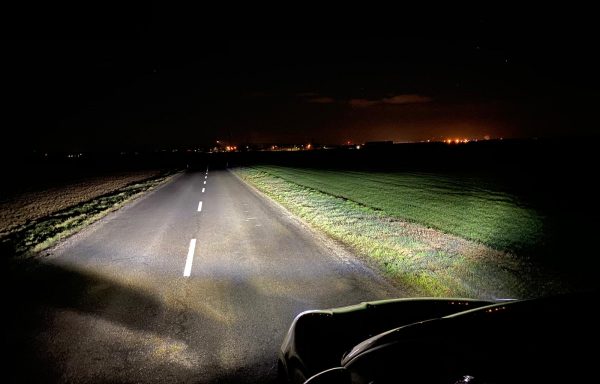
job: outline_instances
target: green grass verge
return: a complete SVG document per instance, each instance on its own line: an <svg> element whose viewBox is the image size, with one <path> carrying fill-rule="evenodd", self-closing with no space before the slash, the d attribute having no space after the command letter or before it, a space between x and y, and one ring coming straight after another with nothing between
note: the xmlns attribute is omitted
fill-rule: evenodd
<svg viewBox="0 0 600 384"><path fill-rule="evenodd" d="M471 177L453 177L437 174L400 172L394 173L377 173L304 169L267 166L253 168L296 184L349 200L381 212L387 216L417 223L468 239L480 242L496 249L516 252L533 247L540 242L543 231L543 221L536 211L528 207L517 197L501 190L489 181Z"/></svg>
<svg viewBox="0 0 600 384"><path fill-rule="evenodd" d="M385 271L418 294L442 296L499 297L527 297L530 286L520 275L531 266L502 249L518 248L536 239L540 225L534 212L518 204L512 196L482 188L473 180L458 180L427 174L383 174L286 168L269 165L235 169L236 174L324 233L346 244L375 262Z"/></svg>
<svg viewBox="0 0 600 384"><path fill-rule="evenodd" d="M50 247L59 241L79 231L86 226L98 220L107 214L118 209L149 190L163 183L173 175L171 174L162 174L162 175L126 186L113 192L76 205L60 211L41 219L29 222L19 227L2 237L0 244L2 254L8 257L28 257Z"/></svg>

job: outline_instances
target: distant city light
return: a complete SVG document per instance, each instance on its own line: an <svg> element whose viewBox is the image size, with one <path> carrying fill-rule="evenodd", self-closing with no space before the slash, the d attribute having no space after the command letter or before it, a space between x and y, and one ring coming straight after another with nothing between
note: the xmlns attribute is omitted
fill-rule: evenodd
<svg viewBox="0 0 600 384"><path fill-rule="evenodd" d="M449 139L443 140L444 143L451 144L456 144L467 143L471 141L470 139L462 138L452 138L454 139Z"/></svg>

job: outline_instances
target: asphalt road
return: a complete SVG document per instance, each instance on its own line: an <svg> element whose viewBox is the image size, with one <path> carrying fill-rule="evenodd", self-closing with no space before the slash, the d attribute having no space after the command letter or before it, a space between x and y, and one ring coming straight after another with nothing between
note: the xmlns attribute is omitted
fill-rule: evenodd
<svg viewBox="0 0 600 384"><path fill-rule="evenodd" d="M167 184L91 226L61 244L40 262L15 269L8 287L10 311L3 345L9 347L8 382L270 382L275 376L277 351L292 320L300 312L307 309L335 307L364 301L402 296L401 292L359 261L307 228L287 212L248 186L227 170L203 171L183 173ZM190 276L184 276L187 259Z"/></svg>

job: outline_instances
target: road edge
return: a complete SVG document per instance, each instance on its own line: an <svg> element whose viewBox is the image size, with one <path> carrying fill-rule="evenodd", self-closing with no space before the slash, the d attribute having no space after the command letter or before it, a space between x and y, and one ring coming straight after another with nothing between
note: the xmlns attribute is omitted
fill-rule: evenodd
<svg viewBox="0 0 600 384"><path fill-rule="evenodd" d="M350 267L357 270L362 270L375 279L380 283L405 294L414 296L418 292L413 292L409 287L402 285L397 281L386 275L374 262L363 257L355 252L348 246L328 236L324 233L313 227L301 218L295 215L282 205L265 194L254 186L244 180L231 169L225 169L236 178L254 194L259 197L263 198L269 205L288 219L295 225L313 235L322 246L330 252L326 252L333 258L337 258Z"/></svg>
<svg viewBox="0 0 600 384"><path fill-rule="evenodd" d="M81 237L90 235L91 234L110 221L118 214L125 212L151 196L156 192L180 178L185 173L180 171L169 176L157 186L145 191L126 202L123 205L116 209L108 212L98 219L90 224L85 226L74 233L69 235L64 238L57 241L57 243L45 249L30 257L30 259L44 259L51 258L54 254L58 253L63 249L67 247L73 242L79 241Z"/></svg>

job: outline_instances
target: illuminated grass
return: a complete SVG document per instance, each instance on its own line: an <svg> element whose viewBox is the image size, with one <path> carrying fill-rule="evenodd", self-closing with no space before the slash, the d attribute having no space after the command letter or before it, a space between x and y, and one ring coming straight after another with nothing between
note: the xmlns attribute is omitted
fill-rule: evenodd
<svg viewBox="0 0 600 384"><path fill-rule="evenodd" d="M379 267L418 294L444 296L497 297L526 297L529 287L520 276L523 271L532 268L499 246L504 245L517 248L536 236L536 232L521 233L515 228L509 230L513 237L500 232L508 225L519 226L518 214L525 213L523 221L537 224L535 216L524 208L518 207L508 196L481 189L466 189L449 179L435 180L435 175L403 174L389 174L375 175L366 173L299 169L263 166L235 169L238 175L319 230L355 249L358 253L377 263ZM461 201L455 194L464 196L467 202ZM466 219L470 223L457 223Z"/></svg>
<svg viewBox="0 0 600 384"><path fill-rule="evenodd" d="M531 247L540 241L542 230L542 220L534 210L523 206L518 198L507 193L494 190L494 186L481 180L466 177L454 178L445 175L421 173L378 173L300 169L269 166L256 169L306 187L349 200L381 212L387 216L417 223L468 239L477 241L497 249L517 252Z"/></svg>

